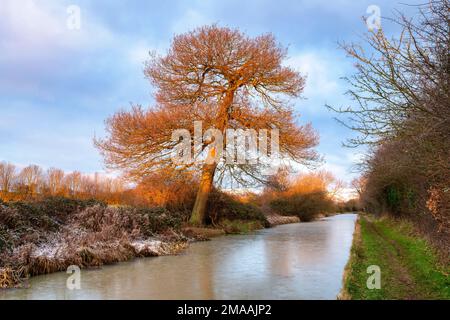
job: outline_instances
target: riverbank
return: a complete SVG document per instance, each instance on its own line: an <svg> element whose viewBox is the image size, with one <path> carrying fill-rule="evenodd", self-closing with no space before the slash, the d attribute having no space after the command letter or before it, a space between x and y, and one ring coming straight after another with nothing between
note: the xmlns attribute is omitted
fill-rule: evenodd
<svg viewBox="0 0 450 320"><path fill-rule="evenodd" d="M366 215L361 215L356 225L350 259L346 267L344 278L344 286L339 298L344 299L366 300L393 299L450 299L450 269L448 261L442 261L435 250L423 239L416 233L412 225L405 221L385 217L377 219ZM367 289L367 280L372 273L367 273L367 268L374 265L380 267L381 275L381 289Z"/></svg>
<svg viewBox="0 0 450 320"><path fill-rule="evenodd" d="M182 217L161 208L110 207L100 202L68 199L64 198L54 198L33 202L22 202L0 203L0 288L7 288L21 286L24 279L38 275L64 271L71 265L76 265L82 268L98 267L105 265L129 260L135 257L144 257L175 254L187 247L188 242L196 239L187 237L180 231Z"/></svg>
<svg viewBox="0 0 450 320"><path fill-rule="evenodd" d="M215 215L221 218L214 225L203 228L193 228L185 224L190 212L179 212L162 208L139 208L126 206L116 207L94 200L80 200L64 198L48 198L43 200L23 202L0 202L0 289L21 286L24 279L38 275L64 271L71 265L76 265L82 268L98 267L130 260L136 257L145 257L176 254L187 247L190 242L207 240L218 235L246 233L269 226L264 216L257 210L230 201L224 204L221 212Z"/></svg>
<svg viewBox="0 0 450 320"><path fill-rule="evenodd" d="M327 300L335 299L340 289L343 271L349 256L356 215L344 213L318 222L287 224L246 234L215 237L208 241L199 241L192 243L180 254L132 260L100 268L91 268L81 271L80 290L69 290L66 285L69 276L65 271L34 277L26 282L30 285L22 289L0 290L0 300L17 299L98 299L102 300L133 299L206 300L210 299L227 300L268 300L314 299Z"/></svg>
<svg viewBox="0 0 450 320"><path fill-rule="evenodd" d="M247 234L254 231L283 224L297 223L301 220L296 216L264 215L255 206L222 201L220 210L216 207L214 218L210 218L211 222L218 221L202 228L194 228L186 223L189 213L172 211L162 208L140 208L125 206L114 207L95 200L79 200L64 198L50 198L36 201L0 203L0 288L20 287L25 279L33 276L63 271L72 265L87 269L131 260L137 257L146 257L177 254L189 246L191 242L200 241L227 234Z"/></svg>

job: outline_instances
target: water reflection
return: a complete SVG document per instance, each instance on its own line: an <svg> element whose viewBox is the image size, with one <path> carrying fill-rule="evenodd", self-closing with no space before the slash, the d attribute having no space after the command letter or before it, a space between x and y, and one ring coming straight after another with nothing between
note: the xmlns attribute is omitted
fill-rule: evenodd
<svg viewBox="0 0 450 320"><path fill-rule="evenodd" d="M195 243L181 255L173 256L141 259L93 270L82 270L81 290L72 291L65 289L67 274L59 273L31 278L31 289L17 289L0 292L0 299L334 299L340 290L342 275L349 254L356 215L346 214L315 222L286 225L260 231L251 235L230 236L217 238L207 242Z"/></svg>

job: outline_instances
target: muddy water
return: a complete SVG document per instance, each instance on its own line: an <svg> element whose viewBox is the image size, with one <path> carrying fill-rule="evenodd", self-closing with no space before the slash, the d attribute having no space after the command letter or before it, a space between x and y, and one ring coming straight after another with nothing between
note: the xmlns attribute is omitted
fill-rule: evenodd
<svg viewBox="0 0 450 320"><path fill-rule="evenodd" d="M81 271L81 290L66 290L66 281L69 275L65 273L58 273L35 277L29 281L30 288L0 291L0 299L335 299L341 287L343 271L349 256L356 214L344 214L314 222L285 225L259 231L251 235L225 236L206 242L194 243L182 255L139 259L99 269Z"/></svg>

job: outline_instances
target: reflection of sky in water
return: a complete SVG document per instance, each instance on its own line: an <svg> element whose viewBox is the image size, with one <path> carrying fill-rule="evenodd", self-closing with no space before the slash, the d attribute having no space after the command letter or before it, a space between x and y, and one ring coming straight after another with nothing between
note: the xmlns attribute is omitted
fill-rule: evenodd
<svg viewBox="0 0 450 320"><path fill-rule="evenodd" d="M69 291L64 288L68 274L60 273L31 278L31 289L17 289L0 292L0 299L334 299L340 290L343 271L349 254L356 215L341 215L315 222L286 225L260 231L250 235L228 236L193 244L183 255L141 259L93 270L82 270L81 282L82 290Z"/></svg>

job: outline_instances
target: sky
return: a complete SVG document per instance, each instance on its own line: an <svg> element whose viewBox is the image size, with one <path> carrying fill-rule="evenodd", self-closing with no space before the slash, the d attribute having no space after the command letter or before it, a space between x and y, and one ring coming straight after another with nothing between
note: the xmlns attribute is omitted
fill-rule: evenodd
<svg viewBox="0 0 450 320"><path fill-rule="evenodd" d="M129 109L132 102L146 106L153 105L152 88L143 73L143 64L151 50L164 55L174 35L189 31L196 27L212 23L239 29L251 36L272 32L279 42L288 48L288 59L286 63L307 76L304 99L295 100L295 110L300 116L298 121L301 125L310 122L320 135L320 144L317 149L324 159L322 166L347 183L357 175L353 167L365 150L344 148L341 143L355 134L334 120L335 115L325 107L326 103L337 106L355 105L344 94L349 87L342 78L355 72L353 63L338 46L338 42L361 42L361 36L368 32L364 17L371 15L366 12L370 5L378 6L383 17L392 16L393 10L413 10L394 0L355 0L245 1L240 0L216 1L201 0L185 1L52 0L0 0L0 161L7 161L22 166L37 164L44 168L57 167L67 171L79 170L85 173L102 172L106 171L101 157L93 145L93 138L105 136L104 120L120 109ZM381 24L386 33L397 34L398 30L383 18ZM77 25L76 13L78 9L80 19Z"/></svg>

